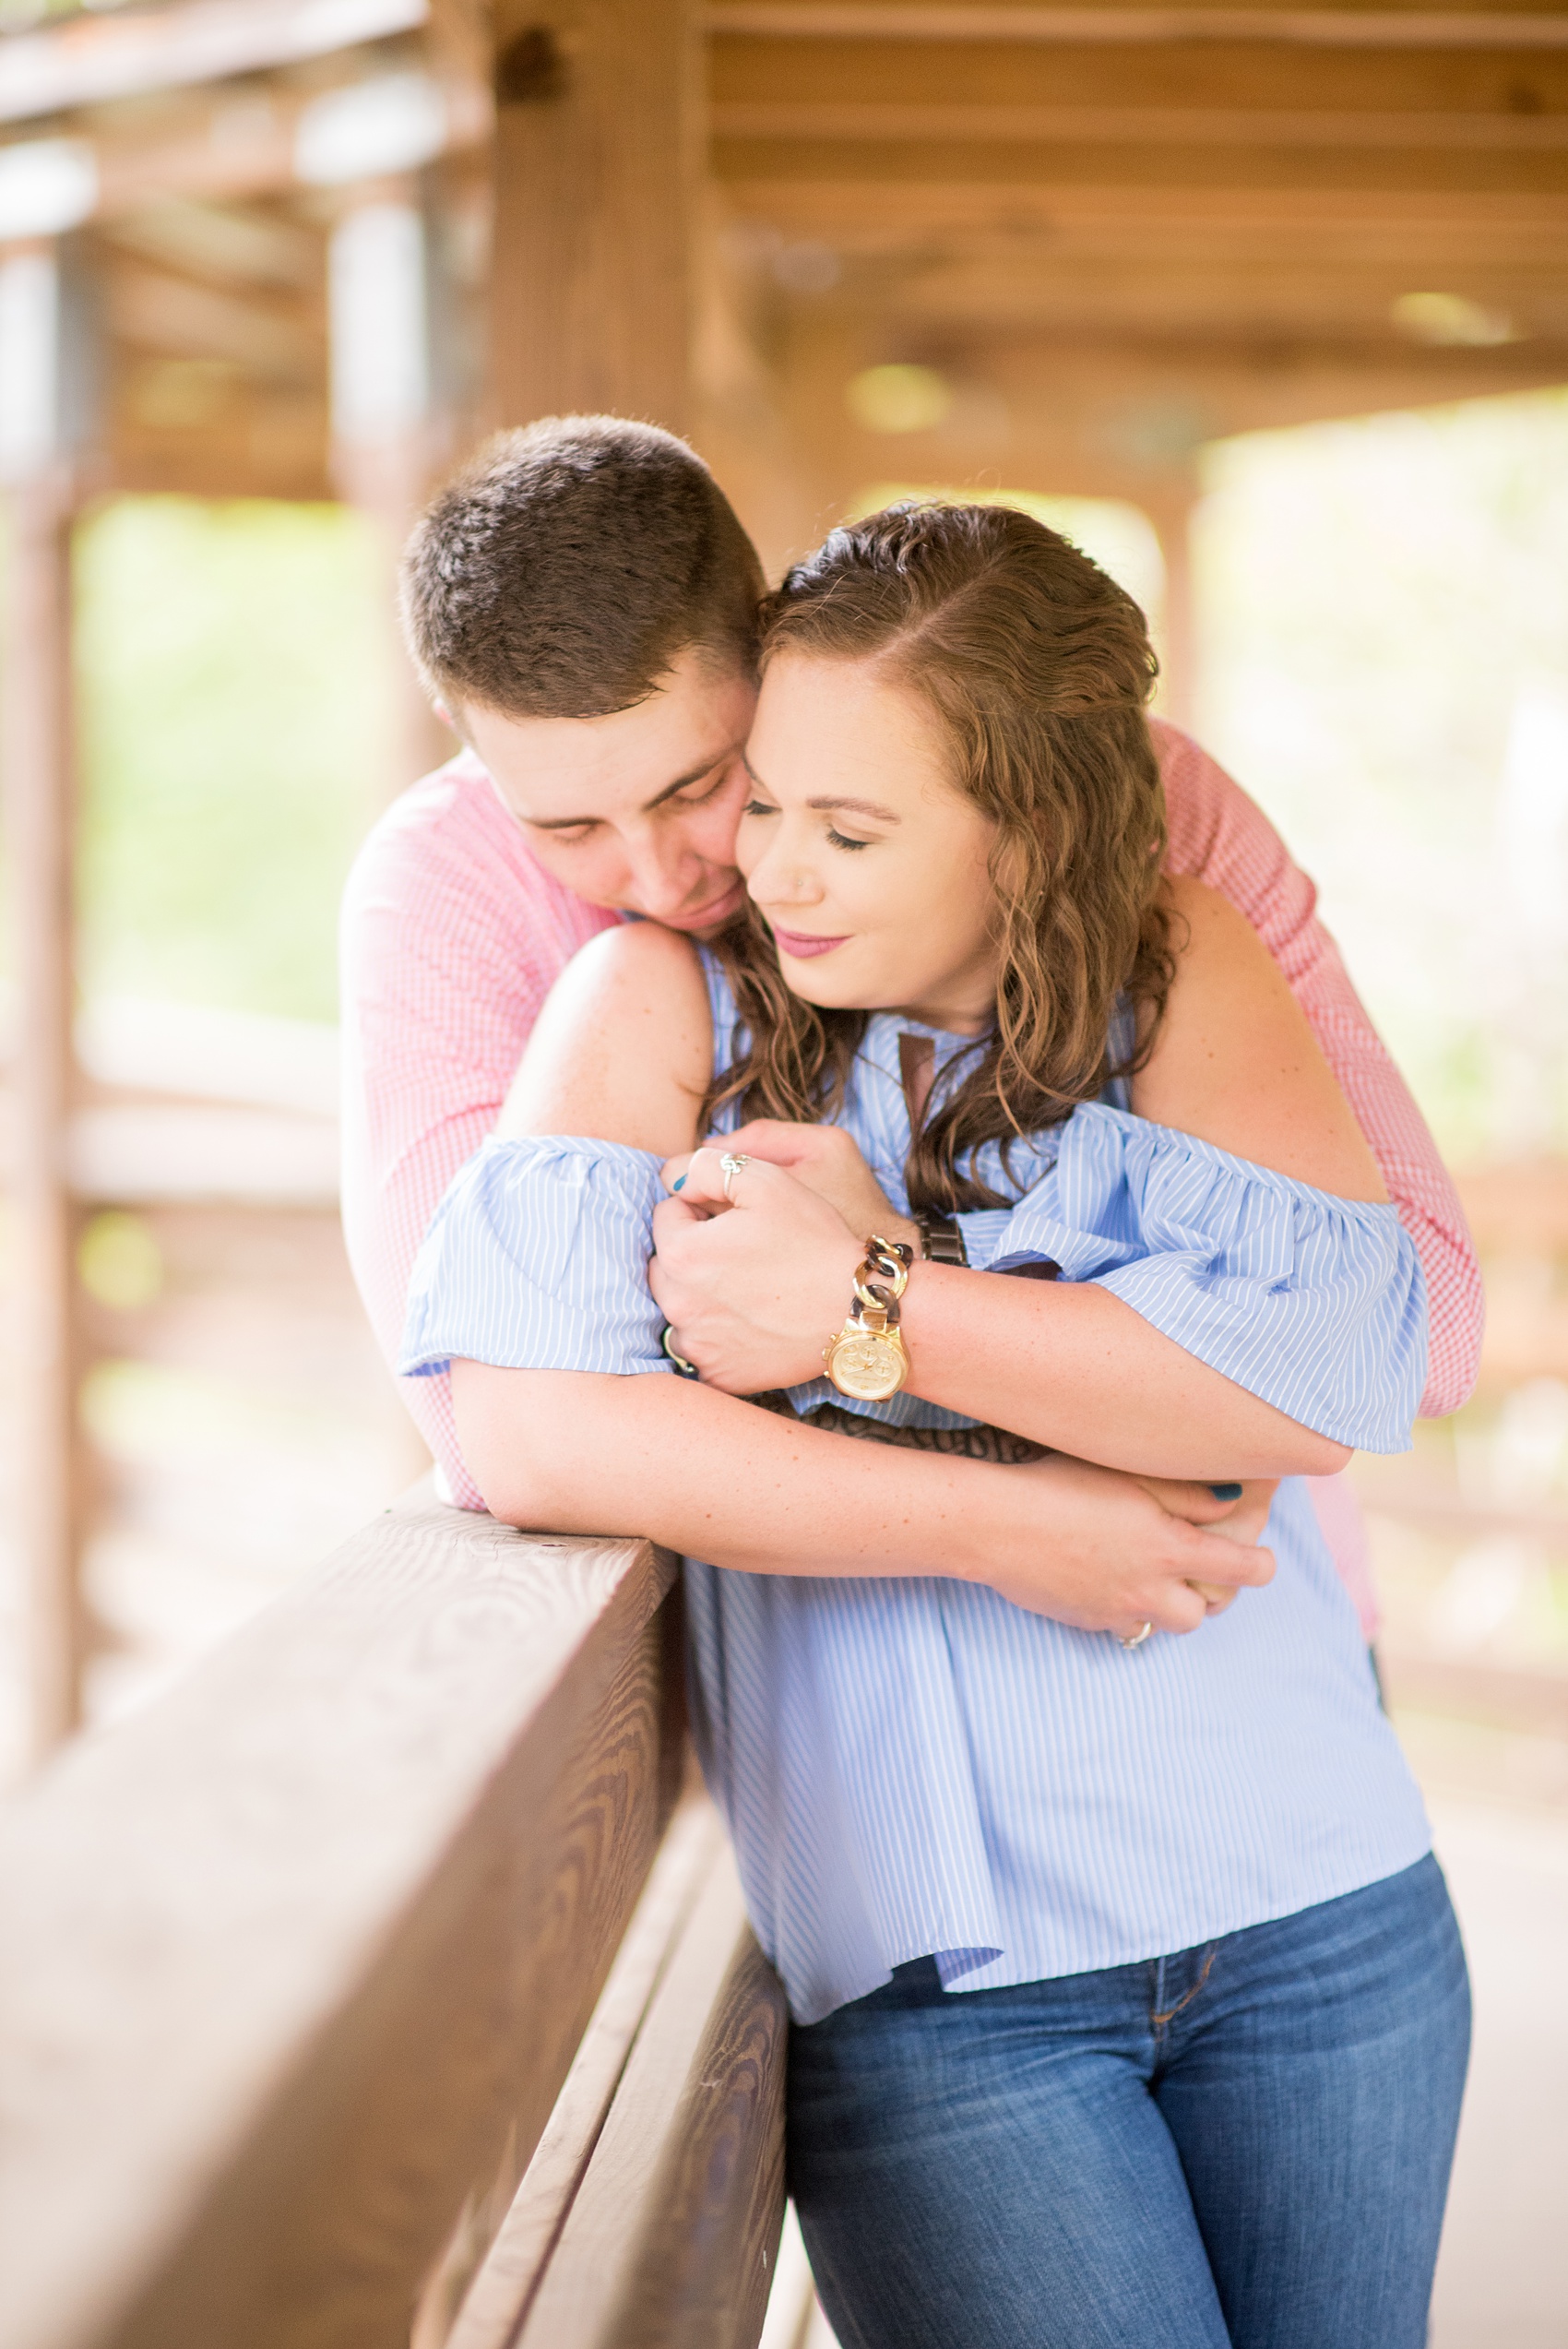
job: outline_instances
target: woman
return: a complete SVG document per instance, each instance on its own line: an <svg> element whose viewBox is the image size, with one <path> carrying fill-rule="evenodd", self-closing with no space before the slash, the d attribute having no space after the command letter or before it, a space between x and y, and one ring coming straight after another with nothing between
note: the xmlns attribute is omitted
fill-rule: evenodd
<svg viewBox="0 0 1568 2349"><path fill-rule="evenodd" d="M1425 1364L1420 1272L1352 1122L1270 965L1204 891L1159 881L1160 798L1142 712L1153 670L1141 614L1087 560L1027 518L993 509L913 508L841 531L770 600L742 857L754 912L711 953L647 930L610 933L578 959L537 1032L501 1134L461 1174L433 1225L415 1285L405 1368L452 1365L466 1456L493 1508L515 1520L647 1532L686 1553L698 1743L732 1830L754 1925L790 1997L790 2176L826 2306L845 2344L1376 2345L1420 2343L1468 2040L1464 1959L1417 1795L1380 1709L1355 1621L1297 1478L1406 1440ZM1037 1480L1113 1471L1145 1479L1277 1478L1266 1554L1238 1549L1231 1574L1107 1589L1029 1532ZM843 1575L814 1580L790 1564L790 1464L802 1444L835 1446L843 1466ZM932 1519L930 1575L879 1575L866 1456L845 1428L897 1437L897 1506ZM1004 1556L970 1556L941 1442L974 1447L1018 1496L1018 1540ZM701 1384L671 1377L661 1311ZM690 1152L713 1120L733 1143ZM734 1398L784 1387L766 1414ZM978 1268L1065 1276L983 1281Z"/></svg>

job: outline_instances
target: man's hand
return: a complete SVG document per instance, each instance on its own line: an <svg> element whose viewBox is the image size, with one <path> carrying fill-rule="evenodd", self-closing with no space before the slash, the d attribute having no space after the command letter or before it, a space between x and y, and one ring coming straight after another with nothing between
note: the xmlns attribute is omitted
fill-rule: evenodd
<svg viewBox="0 0 1568 2349"><path fill-rule="evenodd" d="M726 1202L719 1150L709 1147L666 1165L665 1180L683 1184L681 1192L659 1204L652 1220L656 1253L648 1272L653 1296L672 1329L674 1343L711 1386L736 1396L802 1383L821 1376L824 1345L845 1319L864 1244L833 1205L796 1176L755 1155L734 1183L732 1200ZM740 1139L723 1138L726 1151Z"/></svg>
<svg viewBox="0 0 1568 2349"><path fill-rule="evenodd" d="M877 1182L854 1138L838 1127L772 1119L755 1119L728 1136L708 1137L707 1148L748 1155L780 1168L837 1210L853 1236L862 1244L871 1234L920 1247L918 1227L893 1206ZM667 1183L686 1171L689 1161L678 1158L664 1170Z"/></svg>
<svg viewBox="0 0 1568 2349"><path fill-rule="evenodd" d="M1236 1488L1142 1477L1135 1480L1170 1513L1217 1536L1246 1547L1257 1546L1265 1529L1279 1480L1250 1479ZM1235 1597L1235 1589L1206 1580L1194 1580L1193 1587L1205 1601L1211 1615L1224 1610ZM1225 1490L1238 1490L1238 1497L1227 1500L1218 1496Z"/></svg>
<svg viewBox="0 0 1568 2349"><path fill-rule="evenodd" d="M1274 1561L1269 1551L1225 1536L1223 1511L1244 1507L1207 1502L1219 1521L1200 1526L1206 1487L1158 1486L1182 1506L1180 1515L1163 1506L1139 1479L1056 1455L1037 1463L996 1472L1015 1483L1020 1510L1039 1527L1034 1544L1016 1545L992 1538L987 1561L970 1579L987 1581L1013 1603L1086 1630L1110 1630L1129 1638L1149 1621L1158 1632L1189 1633L1233 1598L1240 1588L1262 1586L1273 1578Z"/></svg>

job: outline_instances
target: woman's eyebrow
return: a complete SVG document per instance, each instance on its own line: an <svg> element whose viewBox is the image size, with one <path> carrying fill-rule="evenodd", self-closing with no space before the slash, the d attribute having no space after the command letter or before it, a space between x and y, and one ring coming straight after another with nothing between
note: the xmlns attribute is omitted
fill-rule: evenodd
<svg viewBox="0 0 1568 2349"><path fill-rule="evenodd" d="M897 825L902 819L897 812L882 805L850 796L822 796L811 798L806 804L813 811L826 812L839 810L852 812Z"/></svg>

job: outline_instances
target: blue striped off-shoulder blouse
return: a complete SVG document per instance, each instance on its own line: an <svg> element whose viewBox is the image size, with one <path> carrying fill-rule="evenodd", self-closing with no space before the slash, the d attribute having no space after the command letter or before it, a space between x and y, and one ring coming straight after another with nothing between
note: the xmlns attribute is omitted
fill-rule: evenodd
<svg viewBox="0 0 1568 2349"><path fill-rule="evenodd" d="M1360 1629L1300 1480L1285 1481L1269 1519L1277 1577L1184 1638L1157 1636L1137 1650L1036 1616L964 1581L763 1577L686 1561L695 1723L705 1769L731 1829L754 1926L803 2023L884 1983L896 1964L931 1953L949 1990L986 1987L1148 1959L1341 1895L1412 1865L1431 1845L1420 1800L1379 1704ZM1352 1447L1402 1449L1425 1379L1425 1304L1420 1264L1393 1208L1333 1198L1127 1113L1114 1091L1047 1133L977 1154L976 1171L1015 1205L962 1218L972 1265L1044 1257L1111 1290L1177 1343L1301 1422ZM413 1280L402 1369L430 1372L456 1355L504 1365L671 1376L646 1275L659 1163L646 1153L580 1138L493 1140L459 1173L433 1221ZM899 1070L898 1035L932 1032L880 1014L872 1019L840 1113L890 1198L902 1207L909 1126ZM706 957L720 1065L732 1048L735 1010L718 968ZM906 1423L965 1424L906 1392L865 1411ZM953 1081L966 1042L935 1034L937 1084ZM820 1380L792 1391L802 1411L832 1394Z"/></svg>

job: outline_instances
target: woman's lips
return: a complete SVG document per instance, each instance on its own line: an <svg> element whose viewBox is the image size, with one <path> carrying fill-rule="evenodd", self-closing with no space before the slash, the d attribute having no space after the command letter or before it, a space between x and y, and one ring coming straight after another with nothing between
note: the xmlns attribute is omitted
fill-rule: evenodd
<svg viewBox="0 0 1568 2349"><path fill-rule="evenodd" d="M827 953L847 942L846 936L823 936L792 932L776 924L771 925L776 941L781 950L792 959L807 960Z"/></svg>

